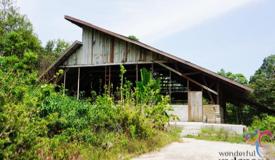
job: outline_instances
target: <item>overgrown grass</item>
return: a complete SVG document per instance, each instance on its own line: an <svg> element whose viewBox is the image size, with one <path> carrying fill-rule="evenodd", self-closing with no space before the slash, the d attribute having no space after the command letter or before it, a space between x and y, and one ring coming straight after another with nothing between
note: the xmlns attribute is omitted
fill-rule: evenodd
<svg viewBox="0 0 275 160"><path fill-rule="evenodd" d="M234 143L243 143L244 141L243 136L238 134L237 133L228 131L223 129L207 128L202 128L200 133L197 136L189 135L186 137L192 138L204 140L217 141L222 141Z"/></svg>
<svg viewBox="0 0 275 160"><path fill-rule="evenodd" d="M176 128L172 128L168 131L158 131L152 138L148 139L131 139L124 135L120 135L115 138L117 138L112 147L108 149L101 149L91 146L81 149L81 157L84 159L104 159L108 160L125 159L129 159L136 156L144 153L153 151L157 150L166 145L174 141L179 141L180 139L180 130Z"/></svg>
<svg viewBox="0 0 275 160"><path fill-rule="evenodd" d="M82 159L93 160L116 160L129 159L144 153L157 150L162 147L174 141L179 141L180 137L179 134L180 130L176 128L172 128L167 131L160 131L156 132L152 138L148 139L135 139L131 138L127 135L123 134L114 134L108 138L104 146L100 147L88 143L70 142L61 142L51 143L54 141L52 140L42 143L43 149L39 153L39 159L79 159L84 160ZM50 149L54 144L54 150ZM45 150L48 146L49 150Z"/></svg>

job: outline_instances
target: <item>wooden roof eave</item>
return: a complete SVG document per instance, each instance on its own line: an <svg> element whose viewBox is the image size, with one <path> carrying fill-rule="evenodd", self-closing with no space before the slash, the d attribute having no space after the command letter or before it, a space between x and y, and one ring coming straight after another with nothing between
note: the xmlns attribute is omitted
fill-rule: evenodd
<svg viewBox="0 0 275 160"><path fill-rule="evenodd" d="M47 70L40 75L39 80L41 80L53 70L63 63L66 59L70 57L74 52L82 46L82 42L76 40L72 45L68 47L54 63L47 68Z"/></svg>

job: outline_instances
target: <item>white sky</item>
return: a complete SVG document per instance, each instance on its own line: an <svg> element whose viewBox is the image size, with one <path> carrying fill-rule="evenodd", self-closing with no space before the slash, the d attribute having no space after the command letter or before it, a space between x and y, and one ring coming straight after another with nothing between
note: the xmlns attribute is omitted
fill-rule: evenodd
<svg viewBox="0 0 275 160"><path fill-rule="evenodd" d="M80 0L76 1L54 0L47 0L43 1L35 0L19 0L18 2L22 12L27 14L34 24L35 30L39 35L43 42L53 38L55 36L67 39L74 40L76 36L75 31L71 30L74 26L69 26L67 22L62 19L64 15L68 15L86 20L87 21L106 28L124 35L136 35L140 40L152 43L167 36L193 27L213 18L221 16L229 12L256 1L257 0L175 0L140 0L136 1L130 0L104 0L98 1ZM77 38L79 38L79 33L77 33ZM62 35L65 33L70 35ZM65 28L69 30L66 32Z"/></svg>
<svg viewBox="0 0 275 160"><path fill-rule="evenodd" d="M231 71L235 73L243 73L249 78L261 64L263 59L267 56L275 52L275 0L168 0L76 0L17 0L21 12L27 15L33 24L35 30L43 44L49 40L61 38L67 41L81 40L81 29L74 25L64 19L64 15L67 15L84 20L93 24L127 36L134 35L141 41L165 51L209 69L213 71L217 71L223 68L227 71Z"/></svg>

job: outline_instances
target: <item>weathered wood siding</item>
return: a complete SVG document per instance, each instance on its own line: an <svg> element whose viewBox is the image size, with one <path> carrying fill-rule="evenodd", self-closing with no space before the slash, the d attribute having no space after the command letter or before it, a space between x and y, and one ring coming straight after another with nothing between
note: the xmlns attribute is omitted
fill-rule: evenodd
<svg viewBox="0 0 275 160"><path fill-rule="evenodd" d="M79 61L80 63L82 56L83 58L82 52L83 54L83 49L82 47L80 48L79 49L74 52L76 53L74 53L69 57L67 61L65 61L63 65L67 66L71 66L75 65L80 64Z"/></svg>
<svg viewBox="0 0 275 160"><path fill-rule="evenodd" d="M95 30L83 28L82 39L83 44L81 48L76 51L76 53L72 54L69 58L63 65L91 65L110 64L114 63L117 64L124 63L147 62L152 62L152 60L161 60L162 57L156 55L157 54L142 48L138 46L105 34L101 32Z"/></svg>
<svg viewBox="0 0 275 160"><path fill-rule="evenodd" d="M202 101L202 91L189 91L188 94L188 98L189 114L189 121L196 122L202 122L203 118L203 114Z"/></svg>

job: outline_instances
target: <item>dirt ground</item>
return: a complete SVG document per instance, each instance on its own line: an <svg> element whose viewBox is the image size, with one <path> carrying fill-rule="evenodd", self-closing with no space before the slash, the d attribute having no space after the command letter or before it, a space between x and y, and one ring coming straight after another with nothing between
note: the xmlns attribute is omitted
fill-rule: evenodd
<svg viewBox="0 0 275 160"><path fill-rule="evenodd" d="M231 143L225 142L216 142L212 141L198 140L190 138L182 138L182 142L175 142L170 144L156 152L148 153L135 158L133 160L236 160L242 159L253 160L258 160L265 159L267 158L262 158L257 155L256 150L254 145L242 144ZM262 154L266 152L265 149L260 148ZM267 159L275 159L275 157Z"/></svg>

